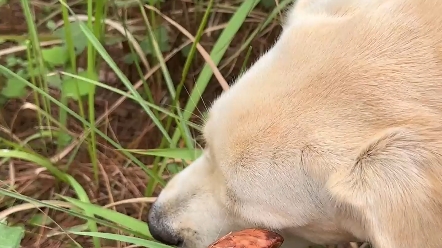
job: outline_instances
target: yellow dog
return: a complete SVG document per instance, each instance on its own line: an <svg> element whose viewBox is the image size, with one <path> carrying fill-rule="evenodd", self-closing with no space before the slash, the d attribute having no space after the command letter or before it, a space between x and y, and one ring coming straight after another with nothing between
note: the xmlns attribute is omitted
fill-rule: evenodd
<svg viewBox="0 0 442 248"><path fill-rule="evenodd" d="M171 180L162 192L149 213L149 226L154 237L166 243L187 248L203 248L229 231L252 227L262 227L280 232L285 238L285 248L306 247L310 244L332 244L353 241L369 241L376 248L442 248L442 0L298 0L287 14L283 31L275 45L238 79L230 90L222 94L212 105L203 135L207 144L203 155Z"/></svg>

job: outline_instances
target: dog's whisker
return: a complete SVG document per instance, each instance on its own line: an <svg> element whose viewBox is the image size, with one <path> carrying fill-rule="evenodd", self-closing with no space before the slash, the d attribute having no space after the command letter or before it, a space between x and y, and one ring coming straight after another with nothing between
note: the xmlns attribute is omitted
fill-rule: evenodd
<svg viewBox="0 0 442 248"><path fill-rule="evenodd" d="M193 105L194 103L195 108L199 113L202 117L203 116L203 112L201 112L196 103L191 97L191 95L189 91L185 85L183 87L189 97L189 99L188 100L192 102ZM198 90L198 93L201 100L202 98L202 96L200 92Z"/></svg>
<svg viewBox="0 0 442 248"><path fill-rule="evenodd" d="M186 110L180 107L179 110L184 113L187 113L191 115L191 117L193 117L199 120L203 123L205 122L205 119L202 117L198 115L193 113L193 112ZM177 106L173 106L170 104L163 104L163 106L171 107L173 108L177 108ZM194 125L202 127L202 125L201 124L193 123Z"/></svg>
<svg viewBox="0 0 442 248"><path fill-rule="evenodd" d="M224 218L222 223L220 223L219 229L216 239L220 238L222 234L220 233L224 230L223 229L227 222L228 216L228 209L224 206L221 207L224 209Z"/></svg>
<svg viewBox="0 0 442 248"><path fill-rule="evenodd" d="M195 88L198 92L199 96L200 94L200 99L204 107L204 112L207 112L209 109L204 100L202 92L198 89L200 88ZM205 114L201 113L202 116L205 116L203 115Z"/></svg>

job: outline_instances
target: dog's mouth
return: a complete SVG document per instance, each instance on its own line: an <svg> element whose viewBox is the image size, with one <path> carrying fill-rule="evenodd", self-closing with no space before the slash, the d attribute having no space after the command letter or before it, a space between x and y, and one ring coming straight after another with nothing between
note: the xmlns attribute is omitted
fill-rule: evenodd
<svg viewBox="0 0 442 248"><path fill-rule="evenodd" d="M185 244L184 240L178 240L176 244L172 246L178 248L182 248L186 247Z"/></svg>

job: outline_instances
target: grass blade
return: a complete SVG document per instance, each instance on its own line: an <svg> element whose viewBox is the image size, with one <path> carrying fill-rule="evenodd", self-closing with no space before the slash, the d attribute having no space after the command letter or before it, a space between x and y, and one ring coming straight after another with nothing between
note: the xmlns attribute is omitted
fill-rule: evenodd
<svg viewBox="0 0 442 248"><path fill-rule="evenodd" d="M59 196L67 201L82 209L100 217L108 220L123 226L128 229L136 231L147 237L152 237L149 231L148 226L145 222L136 219L131 217L112 210L108 209L89 203L83 202L69 197Z"/></svg>
<svg viewBox="0 0 442 248"><path fill-rule="evenodd" d="M110 233L92 232L69 232L76 235L95 237L96 237L113 240L130 243L137 246L153 248L172 248L172 246L169 246L159 243L153 241L145 240L138 238L126 236L115 234Z"/></svg>
<svg viewBox="0 0 442 248"><path fill-rule="evenodd" d="M0 150L0 157L7 158L17 158L29 161L37 164L45 168L58 178L60 180L72 186L80 200L86 202L90 202L88 197L85 191L75 179L71 176L61 171L50 163L50 161L38 155L28 153L20 151L3 149L4 150ZM88 220L88 225L91 231L98 231L97 226L95 222ZM88 211L85 211L88 216L93 217L95 216Z"/></svg>
<svg viewBox="0 0 442 248"><path fill-rule="evenodd" d="M189 148L190 149L182 148L167 148L163 149L151 149L147 150L135 149L125 149L126 151L134 153L153 156L157 157L170 158L184 160L188 161L192 161L196 159L200 156L202 155L202 150Z"/></svg>
<svg viewBox="0 0 442 248"><path fill-rule="evenodd" d="M0 158L16 158L25 160L39 165L45 168L50 172L58 179L66 183L70 182L67 175L63 172L61 171L57 168L48 160L39 155L29 153L21 151L4 149L0 149Z"/></svg>
<svg viewBox="0 0 442 248"><path fill-rule="evenodd" d="M139 237L150 238L149 236L146 236L135 230L131 230L122 226L115 225L111 222L100 219L94 217L90 217L81 213L57 206L40 201L27 196L22 195L0 187L0 195L2 195L17 199L34 204L36 208L39 207L44 207L62 212L66 213L72 216L86 220L94 221L104 226L110 227L119 230L124 231L131 234L136 235Z"/></svg>
<svg viewBox="0 0 442 248"><path fill-rule="evenodd" d="M90 128L98 134L116 148L119 149L123 149L120 144L111 139L106 135L95 127L92 128L90 124L86 120L70 109L66 106L62 104L57 100L46 92L35 86L19 76L18 75L2 65L0 65L0 71L6 75L17 79L21 82L25 83L29 87L36 91L43 96L47 98L61 108L74 117L89 128ZM155 180L162 185L165 185L164 179L159 176L155 173L152 173L150 169L135 157L131 154L122 150L123 154L125 155L133 162L141 168L154 180Z"/></svg>
<svg viewBox="0 0 442 248"><path fill-rule="evenodd" d="M170 144L172 140L162 124L152 111L142 100L142 98L139 93L135 90L133 86L128 79L120 69L94 35L88 27L81 21L77 20L82 31L91 43L96 50L102 57L106 62L108 64L130 92L136 97L137 101L146 112L167 140L168 140ZM64 3L67 8L68 8L72 15L76 14Z"/></svg>
<svg viewBox="0 0 442 248"><path fill-rule="evenodd" d="M229 45L235 34L236 34L251 10L259 3L259 0L245 0L241 5L234 14L229 21L226 28L223 31L214 46L210 54L211 57L216 66L218 64L224 55ZM206 64L200 74L196 82L195 87L191 93L188 101L183 112L183 116L184 120L188 120L195 109L200 99L201 94L207 86L213 73L209 66ZM179 130L176 130L172 137L172 144L176 144L180 136Z"/></svg>

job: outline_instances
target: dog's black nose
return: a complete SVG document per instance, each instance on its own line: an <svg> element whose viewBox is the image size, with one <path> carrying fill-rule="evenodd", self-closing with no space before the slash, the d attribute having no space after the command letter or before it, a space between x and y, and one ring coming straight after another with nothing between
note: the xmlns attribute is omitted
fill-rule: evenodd
<svg viewBox="0 0 442 248"><path fill-rule="evenodd" d="M181 246L183 243L183 239L180 238L167 222L167 217L162 214L161 207L156 206L154 203L149 211L148 218L148 224L150 232L153 238L162 243L173 246Z"/></svg>

